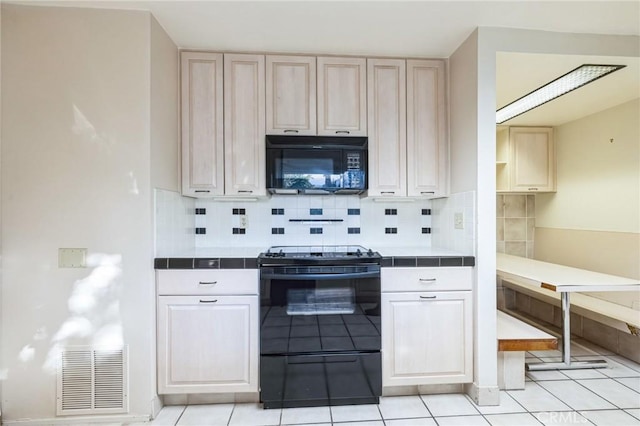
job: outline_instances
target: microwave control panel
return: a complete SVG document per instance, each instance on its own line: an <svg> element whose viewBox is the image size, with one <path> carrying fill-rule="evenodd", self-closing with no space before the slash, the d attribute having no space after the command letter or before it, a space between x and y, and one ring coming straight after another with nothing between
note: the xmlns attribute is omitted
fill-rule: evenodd
<svg viewBox="0 0 640 426"><path fill-rule="evenodd" d="M360 162L360 153L358 152L349 152L346 154L347 158L347 170L359 170L361 169Z"/></svg>

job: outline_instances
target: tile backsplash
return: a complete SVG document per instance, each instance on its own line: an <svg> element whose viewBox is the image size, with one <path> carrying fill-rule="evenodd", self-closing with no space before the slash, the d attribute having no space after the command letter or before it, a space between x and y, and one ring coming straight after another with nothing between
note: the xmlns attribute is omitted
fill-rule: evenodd
<svg viewBox="0 0 640 426"><path fill-rule="evenodd" d="M156 190L156 257L177 255L194 249L227 247L238 248L259 248L277 245L361 245L372 248L385 247L437 247L471 255L475 255L476 239L476 208L475 191L452 194L447 198L428 200L403 199L393 200L377 200L355 196L294 196L276 195L259 201L194 199L170 191Z"/></svg>
<svg viewBox="0 0 640 426"><path fill-rule="evenodd" d="M195 214L202 215L206 213L195 208L195 199L186 197L182 197L179 193L171 191L157 189L154 191L155 203L155 255L158 257L167 256L186 251L194 247L197 232L204 232L196 227Z"/></svg>
<svg viewBox="0 0 640 426"><path fill-rule="evenodd" d="M526 194L522 195L514 194L497 194L496 199L496 236L497 252L509 254L533 259L534 249L535 215L535 196Z"/></svg>
<svg viewBox="0 0 640 426"><path fill-rule="evenodd" d="M446 198L442 198L434 200L432 205L433 219L432 229L425 230L433 235L433 245L437 247L443 248L475 256L476 248L476 191L466 191L468 192L455 193ZM457 216L460 220L460 224L455 224Z"/></svg>
<svg viewBox="0 0 640 426"><path fill-rule="evenodd" d="M336 245L359 244L367 246L431 246L431 201L394 202L390 201L380 202L353 196L283 196L275 195L268 199L249 202L196 199L194 208L200 211L204 210L207 214L195 216L195 227L207 229L205 233L196 235L195 246L200 248L226 246L267 247L273 245Z"/></svg>

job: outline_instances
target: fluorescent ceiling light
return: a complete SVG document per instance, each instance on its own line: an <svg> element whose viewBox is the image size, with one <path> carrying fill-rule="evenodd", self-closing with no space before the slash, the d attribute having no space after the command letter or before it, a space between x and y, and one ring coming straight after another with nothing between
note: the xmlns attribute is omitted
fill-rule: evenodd
<svg viewBox="0 0 640 426"><path fill-rule="evenodd" d="M499 109L496 113L496 123L500 124L554 99L611 73L625 67L625 65L601 65L585 64L579 67L535 90L513 102Z"/></svg>

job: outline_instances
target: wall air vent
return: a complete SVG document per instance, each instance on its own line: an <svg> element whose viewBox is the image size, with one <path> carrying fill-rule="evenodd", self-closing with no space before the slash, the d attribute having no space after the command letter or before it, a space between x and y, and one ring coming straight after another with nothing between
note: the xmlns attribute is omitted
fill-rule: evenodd
<svg viewBox="0 0 640 426"><path fill-rule="evenodd" d="M128 381L127 346L107 349L85 346L65 348L60 354L57 375L57 415L115 414L128 412Z"/></svg>

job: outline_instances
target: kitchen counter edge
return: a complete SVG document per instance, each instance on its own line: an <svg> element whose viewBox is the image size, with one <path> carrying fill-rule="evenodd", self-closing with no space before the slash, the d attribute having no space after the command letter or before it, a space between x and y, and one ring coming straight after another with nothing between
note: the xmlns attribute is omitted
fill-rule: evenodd
<svg viewBox="0 0 640 426"><path fill-rule="evenodd" d="M177 269L258 269L257 257L244 257L234 258L220 257L202 258L198 257L194 258L187 258L181 257L173 258L154 258L154 269L158 270ZM471 256L384 256L381 263L381 267L475 267L475 257Z"/></svg>

